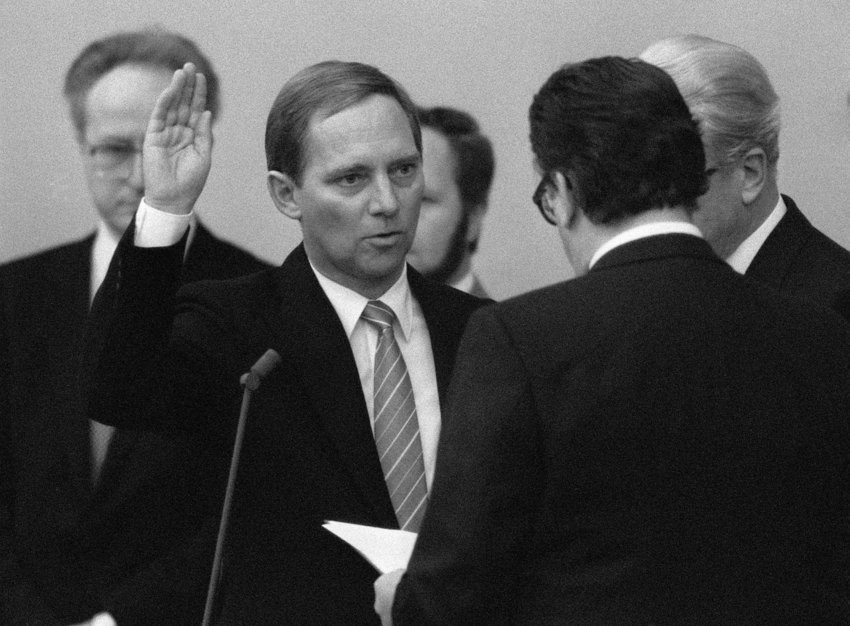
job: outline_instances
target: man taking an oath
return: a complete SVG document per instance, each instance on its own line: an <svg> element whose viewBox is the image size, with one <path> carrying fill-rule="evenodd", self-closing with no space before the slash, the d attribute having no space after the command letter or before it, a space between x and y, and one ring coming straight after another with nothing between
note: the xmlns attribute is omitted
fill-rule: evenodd
<svg viewBox="0 0 850 626"><path fill-rule="evenodd" d="M121 426L184 430L220 449L220 473L227 467L241 396L239 378L271 347L282 359L253 399L244 441L225 551L218 610L218 623L378 623L372 609L372 569L363 558L320 526L328 519L416 531L427 505L440 427L440 401L447 386L460 336L470 313L484 301L425 280L404 262L414 236L422 193L421 137L414 106L403 89L389 77L368 65L332 61L308 67L284 85L269 113L266 135L269 192L278 210L300 223L304 239L280 267L237 280L202 283L177 290L186 225L209 170L212 141L209 112L205 111L205 80L190 63L176 73L153 111L143 151L147 190L95 302L84 371L92 419L121 419Z"/></svg>

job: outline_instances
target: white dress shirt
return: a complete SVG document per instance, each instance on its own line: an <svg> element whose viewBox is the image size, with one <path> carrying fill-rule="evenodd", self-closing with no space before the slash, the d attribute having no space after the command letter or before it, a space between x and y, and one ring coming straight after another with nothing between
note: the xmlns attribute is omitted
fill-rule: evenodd
<svg viewBox="0 0 850 626"><path fill-rule="evenodd" d="M120 240L118 236L101 220L98 225L91 251L90 268L90 286L89 299L90 305L106 275L112 258ZM89 420L90 430L90 442L92 453L92 474L93 482L97 481L113 435L115 427ZM92 617L90 622L91 626L118 626L113 618L108 612L102 612Z"/></svg>
<svg viewBox="0 0 850 626"><path fill-rule="evenodd" d="M98 225L91 252L91 257L90 266L91 270L90 277L90 303L92 302L97 291L106 276L111 260L118 245L120 238L101 220Z"/></svg>
<svg viewBox="0 0 850 626"><path fill-rule="evenodd" d="M427 485L432 485L441 420L440 406L433 355L429 333L421 307L411 293L407 279L405 266L401 276L379 299L392 309L396 317L392 327L408 371L413 391L419 425ZM348 337L359 374L363 394L374 430L373 392L374 360L379 334L376 328L360 317L369 299L325 277L310 264L322 288L335 310Z"/></svg>
<svg viewBox="0 0 850 626"><path fill-rule="evenodd" d="M780 195L776 206L764 222L746 239L740 245L725 261L739 274L744 274L751 264L760 249L787 211L787 207Z"/></svg>
<svg viewBox="0 0 850 626"><path fill-rule="evenodd" d="M426 477L428 488L432 484L441 422L440 404L430 336L421 307L410 291L405 267L401 276L379 299L389 306L396 315L393 330L409 373L417 411ZM310 263L323 291L330 301L347 335L356 364L370 420L374 423L373 406L373 382L374 358L379 332L360 318L368 299L354 291L324 276ZM142 200L136 215L135 244L140 247L155 247L172 245L181 239L191 216L176 216L150 207Z"/></svg>
<svg viewBox="0 0 850 626"><path fill-rule="evenodd" d="M101 220L98 225L91 251L90 268L90 282L89 303L91 304L98 289L106 276L112 257L118 245L120 238ZM93 483L97 483L103 463L106 457L115 427L89 420L89 433L92 456L91 473Z"/></svg>
<svg viewBox="0 0 850 626"><path fill-rule="evenodd" d="M704 238L701 232L693 223L678 221L665 221L663 222L656 222L640 225L626 230L611 238L596 250L589 264L589 268L593 267L603 255L615 248L639 239L658 235L671 234L686 234Z"/></svg>

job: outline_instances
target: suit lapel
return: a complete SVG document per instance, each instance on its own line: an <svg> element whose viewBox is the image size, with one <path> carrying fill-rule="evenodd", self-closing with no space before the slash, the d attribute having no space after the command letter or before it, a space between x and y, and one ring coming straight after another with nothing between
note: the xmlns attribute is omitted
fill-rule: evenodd
<svg viewBox="0 0 850 626"><path fill-rule="evenodd" d="M286 260L280 271L278 304L267 309L262 316L272 336L271 345L292 362L329 443L354 483L363 500L387 526L395 524L395 516L386 488L376 450L358 372L348 339L336 313L322 290L309 265L303 246L299 246Z"/></svg>
<svg viewBox="0 0 850 626"><path fill-rule="evenodd" d="M440 402L442 406L446 396L456 353L468 313L453 312L447 299L440 297L435 284L426 280L412 267L408 266L408 280L412 292L423 311L430 337L437 379Z"/></svg>
<svg viewBox="0 0 850 626"><path fill-rule="evenodd" d="M792 200L786 196L782 196L786 206L786 213L762 245L745 274L761 283L769 285L777 289L781 289L785 278L788 274L800 251L805 245L814 229Z"/></svg>
<svg viewBox="0 0 850 626"><path fill-rule="evenodd" d="M63 444L70 479L74 489L81 502L87 501L91 496L93 487L91 479L91 445L89 424L76 391L76 359L80 352L84 330L89 310L90 300L91 252L94 239L93 234L69 250L70 255L54 275L63 277L63 281L71 277L70 282L56 285L57 292L55 301L61 309L56 311L57 321L61 318L61 327L65 330L56 339L62 344L51 346L52 355L66 355L57 360L70 365L57 374L58 403L62 406L51 408L50 413L63 417L57 427L62 430L61 440Z"/></svg>

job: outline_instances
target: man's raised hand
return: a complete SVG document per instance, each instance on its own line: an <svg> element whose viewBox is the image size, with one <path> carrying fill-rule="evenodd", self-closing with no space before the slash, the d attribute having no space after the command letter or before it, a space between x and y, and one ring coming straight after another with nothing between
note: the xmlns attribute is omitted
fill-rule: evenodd
<svg viewBox="0 0 850 626"><path fill-rule="evenodd" d="M160 95L154 107L147 129L143 151L143 161L146 204L157 209L176 214L186 214L190 212L202 190L210 168L212 143L211 112L206 109L206 80L203 74L197 73L193 64L187 63L182 69L175 71L170 84Z"/></svg>

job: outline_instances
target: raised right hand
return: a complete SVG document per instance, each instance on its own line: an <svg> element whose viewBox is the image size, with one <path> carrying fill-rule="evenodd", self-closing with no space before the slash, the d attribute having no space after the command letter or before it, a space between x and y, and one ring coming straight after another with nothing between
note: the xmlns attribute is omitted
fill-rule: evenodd
<svg viewBox="0 0 850 626"><path fill-rule="evenodd" d="M186 214L191 211L204 186L210 168L212 147L211 114L206 108L206 80L203 74L196 72L193 64L187 63L182 69L175 71L171 83L158 97L148 125L143 150L143 162L146 203L157 209L176 214Z"/></svg>

